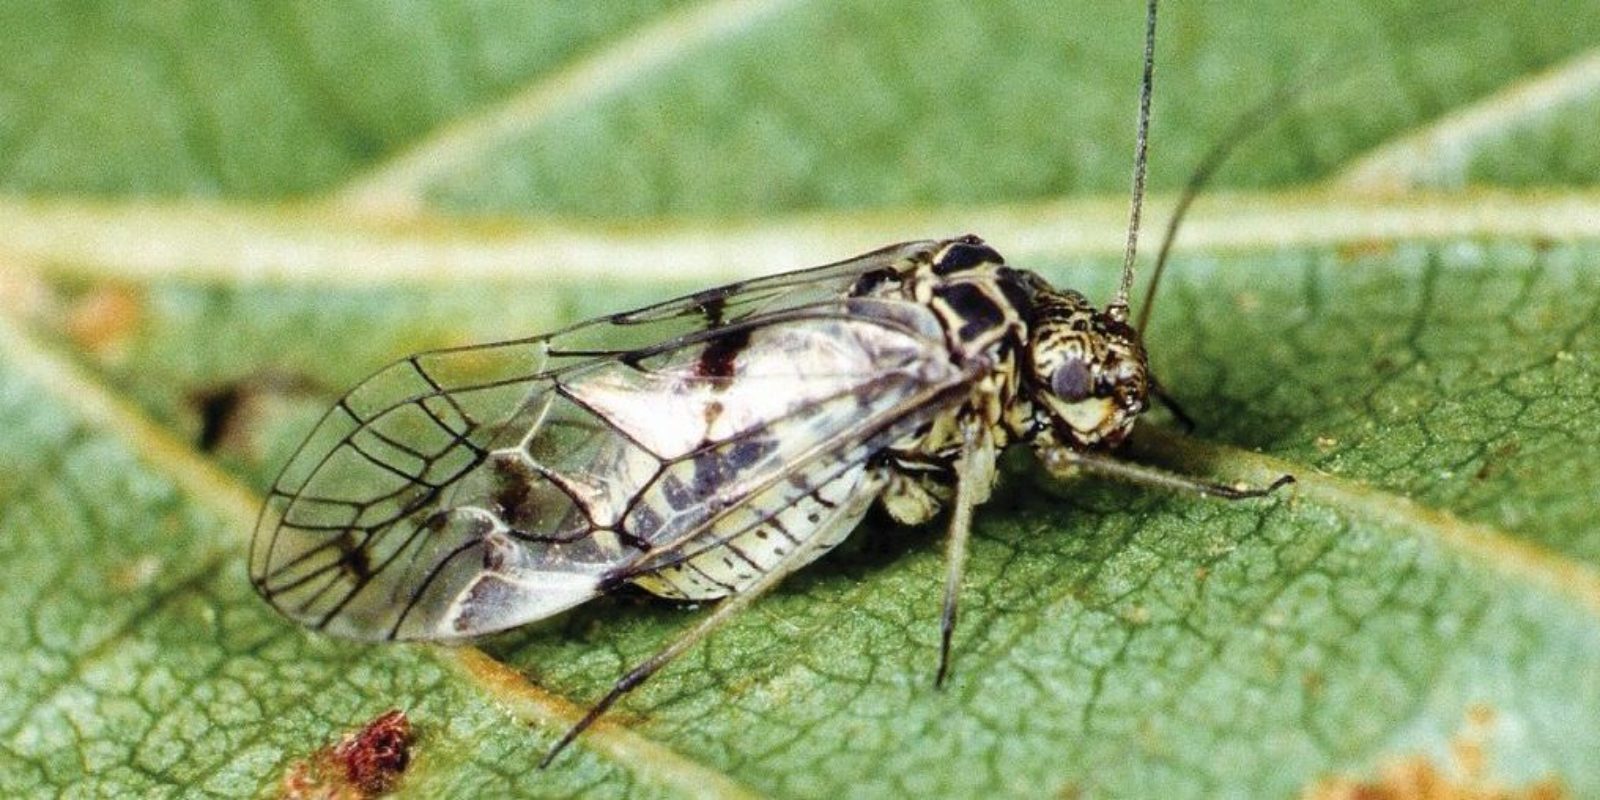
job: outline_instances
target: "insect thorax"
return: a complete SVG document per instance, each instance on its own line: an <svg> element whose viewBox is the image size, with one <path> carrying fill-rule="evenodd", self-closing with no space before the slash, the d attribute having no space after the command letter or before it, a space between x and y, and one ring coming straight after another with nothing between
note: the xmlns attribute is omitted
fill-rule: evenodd
<svg viewBox="0 0 1600 800"><path fill-rule="evenodd" d="M987 430L986 440L996 452L1019 440L1043 451L1056 448L1105 449L1120 444L1148 403L1147 361L1138 334L1115 313L1097 310L1077 291L1056 289L1036 274L1007 267L999 254L974 236L948 241L923 264L894 278L866 278L857 288L858 294L918 302L932 308L943 327L951 359L981 375L964 398L888 449L883 460L895 471L884 494L884 504L902 522L923 522L937 512L949 493L956 458L962 447L962 423L972 419Z"/></svg>

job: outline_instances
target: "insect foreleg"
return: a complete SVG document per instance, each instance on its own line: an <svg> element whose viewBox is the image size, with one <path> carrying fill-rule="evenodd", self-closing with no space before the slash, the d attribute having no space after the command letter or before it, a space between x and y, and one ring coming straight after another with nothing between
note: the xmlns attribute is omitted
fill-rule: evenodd
<svg viewBox="0 0 1600 800"><path fill-rule="evenodd" d="M988 497L994 478L995 448L988 429L975 419L962 422L962 451L955 465L956 492L952 508L947 546L947 571L942 607L940 652L934 685L941 688L947 675L953 634L958 612L958 599L963 577L974 507Z"/></svg>
<svg viewBox="0 0 1600 800"><path fill-rule="evenodd" d="M1071 476L1083 471L1141 485L1233 500L1261 497L1296 481L1292 475L1283 475L1265 487L1249 487L1213 482L1115 458L1105 454L1081 452L1065 448L1053 448L1041 453L1041 458L1047 470L1059 477Z"/></svg>

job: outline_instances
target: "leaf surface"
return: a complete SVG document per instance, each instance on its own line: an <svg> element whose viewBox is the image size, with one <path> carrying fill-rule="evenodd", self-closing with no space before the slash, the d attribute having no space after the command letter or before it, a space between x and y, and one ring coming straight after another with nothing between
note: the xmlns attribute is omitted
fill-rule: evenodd
<svg viewBox="0 0 1600 800"><path fill-rule="evenodd" d="M1093 244L1041 235L991 243L1052 280L1103 298L1114 281L1139 24L1128 4L1092 3L1063 12L1033 4L721 3L440 7L405 15L389 5L142 6L140 11L7 9L0 31L17 42L0 86L0 223L0 380L0 599L15 612L0 620L0 790L7 794L273 795L297 763L390 708L405 709L418 738L399 792L416 796L1292 796L1332 776L1371 776L1414 754L1458 778L1514 788L1549 780L1578 797L1600 793L1600 534L1600 435L1592 423L1600 390L1600 237L1590 221L1594 94L1584 95L1596 8L1374 10L1364 4L1180 4L1164 16L1155 139L1157 212L1243 106L1295 78L1312 52L1333 48L1332 71L1242 149L1195 212L1214 247L1179 246L1149 334L1155 370L1200 425L1191 439L1153 412L1129 456L1203 476L1262 483L1290 471L1299 486L1263 502L1224 503L1093 481L1049 484L1017 453L994 500L979 512L950 686L932 689L943 531L869 520L848 542L637 691L549 771L531 769L548 745L620 673L691 624L695 613L653 600L613 597L470 648L353 645L298 631L253 595L242 562L260 492L332 397L388 360L419 349L515 336L706 286L651 267L656 241L738 255L701 272L734 278L850 256L868 234L884 241L963 232L926 226L1008 218L1024 233L1077 223ZM505 241L527 242L519 270L391 275L380 262L421 241L468 267L501 258ZM1541 235L1515 234L1473 208L1551 208ZM604 278L573 274L583 252L623 254ZM1424 139L1466 147L1427 164L1429 150L1386 148ZM1555 86L1547 112L1527 113L1527 85ZM1350 177L1358 172L1400 193L1378 199ZM1280 209L1295 225L1261 226L1259 208ZM782 249L798 229L817 252Z"/></svg>

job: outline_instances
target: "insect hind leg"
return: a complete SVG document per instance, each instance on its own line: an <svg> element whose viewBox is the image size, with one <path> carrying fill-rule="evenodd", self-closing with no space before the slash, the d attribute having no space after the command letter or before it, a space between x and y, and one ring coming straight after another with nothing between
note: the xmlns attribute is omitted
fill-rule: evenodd
<svg viewBox="0 0 1600 800"><path fill-rule="evenodd" d="M548 767L559 754L625 695L721 626L778 583L788 572L782 569L772 569L741 591L720 601L711 612L689 630L678 636L654 654L631 669L614 683L611 689L585 713L583 717L568 729L538 764L541 769Z"/></svg>
<svg viewBox="0 0 1600 800"><path fill-rule="evenodd" d="M843 480L845 500L832 504L831 516L803 535L802 541L780 551L776 561L748 564L755 573L726 586L727 592L707 616L618 679L611 688L580 720L567 730L539 764L542 769L626 694L727 622L791 573L830 549L855 527L881 487L880 478L863 473L858 467L827 482L807 496L817 503L825 500L818 493L827 486ZM697 548L679 547L676 553L638 573L612 576L611 580L618 583L631 581L656 594L674 597L659 584L631 579L662 572L704 557L714 557L740 536L726 538L712 537ZM760 527L778 526L781 512L761 523ZM805 509L806 504L790 503L789 509Z"/></svg>

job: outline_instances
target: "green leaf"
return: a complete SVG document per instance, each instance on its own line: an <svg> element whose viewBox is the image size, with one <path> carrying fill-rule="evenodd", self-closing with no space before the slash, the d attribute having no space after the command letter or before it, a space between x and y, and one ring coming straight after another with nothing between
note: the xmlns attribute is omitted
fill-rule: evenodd
<svg viewBox="0 0 1600 800"><path fill-rule="evenodd" d="M730 279L836 259L893 240L976 230L1017 263L1102 298L1115 280L1140 36L1135 4L717 3L693 4L313 5L6 7L0 18L9 58L0 77L0 602L0 793L7 795L277 795L298 765L390 708L405 710L417 739L398 791L409 796L1292 796L1335 781L1374 783L1397 762L1485 791L1554 784L1579 797L1600 794L1600 538L1592 515L1599 485L1600 199L1592 189L1595 8L1412 8L1384 16L1363 4L1178 3L1163 11L1150 242L1178 186L1245 105L1294 79L1317 50L1335 50L1329 73L1237 154L1182 236L1148 338L1161 380L1200 424L1190 438L1155 411L1127 455L1193 474L1258 483L1292 472L1298 485L1265 501L1227 503L1088 480L1051 485L1020 452L977 521L949 687L932 689L944 531L869 521L846 543L635 692L548 771L532 765L615 677L692 624L695 611L619 596L468 648L356 645L300 631L254 596L243 569L260 492L337 392L392 358L424 348L526 334Z"/></svg>

